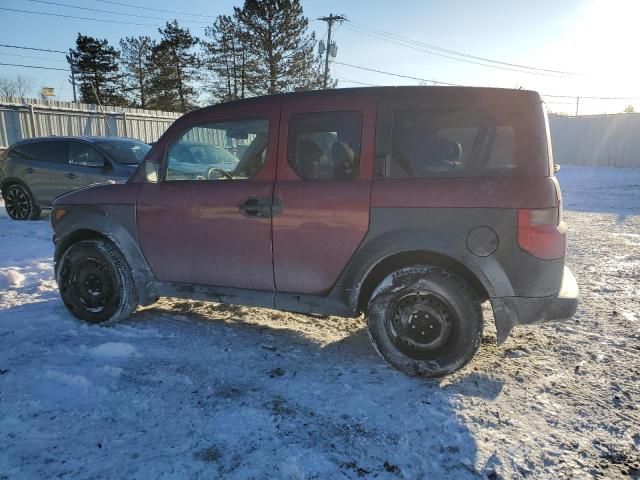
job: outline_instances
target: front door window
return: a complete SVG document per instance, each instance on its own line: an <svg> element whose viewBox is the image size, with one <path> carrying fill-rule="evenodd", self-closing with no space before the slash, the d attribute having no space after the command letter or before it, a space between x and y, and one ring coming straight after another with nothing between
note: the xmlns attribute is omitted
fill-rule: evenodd
<svg viewBox="0 0 640 480"><path fill-rule="evenodd" d="M268 121L263 119L257 119L206 124L195 126L187 130L169 149L165 181L206 181L247 180L252 178L267 161Z"/></svg>

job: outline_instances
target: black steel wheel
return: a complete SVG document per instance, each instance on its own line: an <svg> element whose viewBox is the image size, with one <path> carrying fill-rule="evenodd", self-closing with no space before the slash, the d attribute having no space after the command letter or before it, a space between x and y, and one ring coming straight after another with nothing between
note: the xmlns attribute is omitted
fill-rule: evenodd
<svg viewBox="0 0 640 480"><path fill-rule="evenodd" d="M481 342L483 322L480 304L475 293L466 282L452 273L439 267L419 265L398 270L387 277L373 294L368 306L367 317L369 336L378 353L392 366L410 375L426 377L439 377L450 373L464 366L475 354Z"/></svg>
<svg viewBox="0 0 640 480"><path fill-rule="evenodd" d="M387 334L397 348L411 358L418 359L428 359L450 340L454 332L454 326L457 322L455 311L446 299L432 291L411 291L393 301L387 310L386 321Z"/></svg>
<svg viewBox="0 0 640 480"><path fill-rule="evenodd" d="M7 214L14 220L27 220L36 218L40 215L40 210L34 203L33 197L27 188L19 184L15 184L7 187L3 194Z"/></svg>
<svg viewBox="0 0 640 480"><path fill-rule="evenodd" d="M63 255L59 263L57 274L58 287L62 300L70 312L78 318L91 323L100 323L125 318L136 308L135 290L131 273L128 265L122 255L112 243L101 239L78 242L70 247Z"/></svg>

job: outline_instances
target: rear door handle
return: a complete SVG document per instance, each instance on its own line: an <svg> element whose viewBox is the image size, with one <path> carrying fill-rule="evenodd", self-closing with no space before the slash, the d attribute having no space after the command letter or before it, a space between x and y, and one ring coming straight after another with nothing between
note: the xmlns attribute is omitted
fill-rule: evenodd
<svg viewBox="0 0 640 480"><path fill-rule="evenodd" d="M66 173L66 177L70 179L75 179L77 176L76 175L72 173L68 173L67 175Z"/></svg>
<svg viewBox="0 0 640 480"><path fill-rule="evenodd" d="M25 172L29 174L31 174L35 172L35 170L33 168L29 167L25 169Z"/></svg>

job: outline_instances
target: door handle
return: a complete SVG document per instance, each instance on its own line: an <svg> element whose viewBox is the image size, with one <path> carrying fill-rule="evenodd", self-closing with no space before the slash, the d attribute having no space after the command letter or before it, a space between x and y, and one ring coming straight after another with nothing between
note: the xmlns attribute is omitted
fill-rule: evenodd
<svg viewBox="0 0 640 480"><path fill-rule="evenodd" d="M76 175L72 173L68 173L67 175L66 173L66 177L70 179L75 179L77 176Z"/></svg>
<svg viewBox="0 0 640 480"><path fill-rule="evenodd" d="M271 207L272 207L271 199L261 198L250 198L245 201L239 206L239 210L246 216L250 217L263 218L267 218L271 216L272 211Z"/></svg>
<svg viewBox="0 0 640 480"><path fill-rule="evenodd" d="M34 172L35 170L33 168L29 167L25 169L25 172L29 174L35 173Z"/></svg>

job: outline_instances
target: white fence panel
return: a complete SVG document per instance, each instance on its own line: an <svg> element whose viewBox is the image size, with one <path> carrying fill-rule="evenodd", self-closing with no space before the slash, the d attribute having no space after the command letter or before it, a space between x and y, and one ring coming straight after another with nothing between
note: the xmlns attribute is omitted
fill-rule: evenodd
<svg viewBox="0 0 640 480"><path fill-rule="evenodd" d="M68 102L6 97L0 96L0 150L21 139L39 136L105 136L109 135L136 138L146 142L155 142L162 134L181 114L176 113L129 108L107 106L102 109L95 105Z"/></svg>

